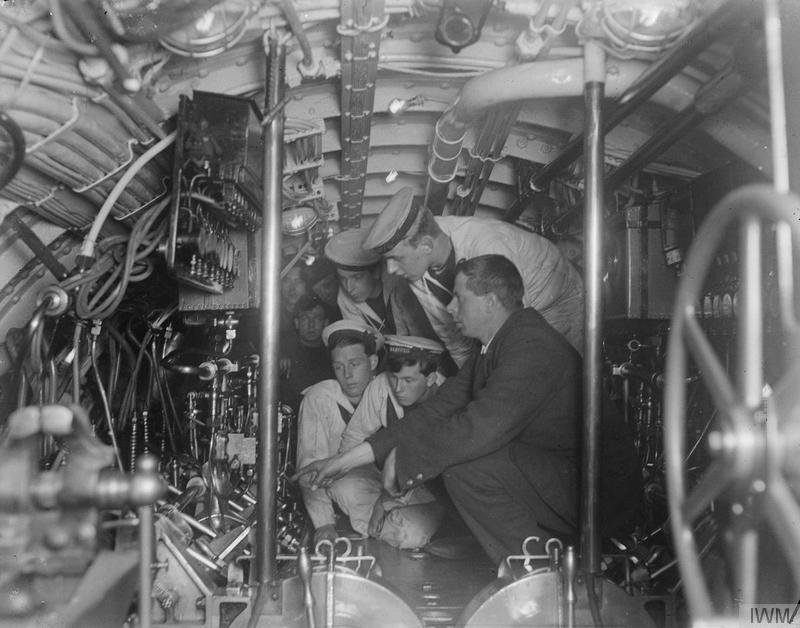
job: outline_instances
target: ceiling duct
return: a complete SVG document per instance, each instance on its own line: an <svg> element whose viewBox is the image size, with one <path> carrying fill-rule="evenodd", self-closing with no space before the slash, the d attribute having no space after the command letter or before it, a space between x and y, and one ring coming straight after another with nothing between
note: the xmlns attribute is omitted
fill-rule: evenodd
<svg viewBox="0 0 800 628"><path fill-rule="evenodd" d="M658 55L691 29L697 18L696 2L689 0L604 0L601 7L599 23L603 32L606 47L610 53L623 58Z"/></svg>

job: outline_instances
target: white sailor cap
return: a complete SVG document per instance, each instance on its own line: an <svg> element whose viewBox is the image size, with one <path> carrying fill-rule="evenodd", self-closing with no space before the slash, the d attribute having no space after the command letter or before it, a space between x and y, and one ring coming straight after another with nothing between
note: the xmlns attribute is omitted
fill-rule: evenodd
<svg viewBox="0 0 800 628"><path fill-rule="evenodd" d="M404 187L395 193L377 217L363 243L364 248L370 249L380 255L386 254L405 238L413 235L412 229L418 221L422 205L419 201L414 198L413 189L409 187Z"/></svg>
<svg viewBox="0 0 800 628"><path fill-rule="evenodd" d="M385 340L386 349L390 357L425 359L433 361L440 359L446 348L440 343L424 337L412 336L386 335Z"/></svg>
<svg viewBox="0 0 800 628"><path fill-rule="evenodd" d="M326 244L324 252L326 257L339 267L348 270L358 270L375 265L380 262L380 256L370 249L362 247L366 231L363 227L340 232L334 235Z"/></svg>
<svg viewBox="0 0 800 628"><path fill-rule="evenodd" d="M376 351L380 351L384 345L384 336L374 328L364 322L352 320L339 320L325 327L322 331L322 340L325 346L329 348L338 338L342 334L359 340L363 340L365 336L372 337L375 343Z"/></svg>

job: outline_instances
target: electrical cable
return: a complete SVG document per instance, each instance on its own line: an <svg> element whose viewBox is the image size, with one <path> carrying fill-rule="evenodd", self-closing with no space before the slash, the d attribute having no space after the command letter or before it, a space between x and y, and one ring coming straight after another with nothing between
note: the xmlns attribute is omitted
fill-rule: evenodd
<svg viewBox="0 0 800 628"><path fill-rule="evenodd" d="M125 339L121 332L115 326L110 324L106 328L109 333L114 339L120 347L128 359L132 371L136 362L136 355L130 345Z"/></svg>
<svg viewBox="0 0 800 628"><path fill-rule="evenodd" d="M5 112L0 110L0 126L11 141L11 149L10 158L4 160L4 164L2 170L0 170L0 190L2 190L14 177L19 170L25 157L25 150L26 142L22 131L18 123Z"/></svg>
<svg viewBox="0 0 800 628"><path fill-rule="evenodd" d="M159 352L154 339L153 346L153 350L152 355L154 360L153 365L158 377L159 384L162 395L167 404L167 413L174 423L181 437L185 435L184 429L178 417L178 413L174 403L174 399L171 393L166 375L166 370L161 367L159 358L159 354L163 356L163 346ZM164 340L163 335L160 340Z"/></svg>
<svg viewBox="0 0 800 628"><path fill-rule="evenodd" d="M146 343L143 341L139 347L134 366L131 372L129 382L122 399L119 415L120 429L125 429L127 422L127 418L133 413L135 402L137 385L142 362L146 351ZM148 330L145 335L145 340L149 341L149 334L152 333Z"/></svg>
<svg viewBox="0 0 800 628"><path fill-rule="evenodd" d="M88 119L100 112L96 109L67 121L49 137L31 139L42 144L35 153L28 153L26 162L14 181L19 186L30 180L32 170L47 175L53 180L51 184L41 182L45 190L55 193L68 193L65 189L58 190L59 183L66 180L74 187L99 186L84 193L83 201L94 201L91 216L95 218L97 211L94 207L101 205L105 196L104 188L113 184L110 180L104 181L122 168L125 163L134 158L130 146L121 145L111 149L98 147L114 147L118 141L106 142L109 132L89 125ZM28 122L52 120L58 122L63 118L63 109L58 111L58 99L46 106L34 102L53 101L49 94L39 90L28 97L19 99L12 110L17 114L21 110L34 117L20 116L25 131L46 131L46 126L34 130ZM121 196L120 205L124 204L126 208L139 207L147 200L152 200L148 192L155 177L144 170L140 175L142 185L134 181ZM27 203L35 203L34 199L48 196L48 191L31 191L23 200ZM76 222L75 216L63 217L60 221L74 227L83 227L91 220Z"/></svg>
<svg viewBox="0 0 800 628"><path fill-rule="evenodd" d="M80 346L82 338L83 324L82 320L76 320L73 335L72 384L72 400L75 405L80 405L80 379L81 375L80 362Z"/></svg>
<svg viewBox="0 0 800 628"><path fill-rule="evenodd" d="M107 343L109 352L109 360L111 367L108 372L108 378L106 388L108 393L109 403L113 411L113 404L119 378L122 360L122 352L115 342L112 342L110 338Z"/></svg>
<svg viewBox="0 0 800 628"><path fill-rule="evenodd" d="M35 74L43 80L62 81L68 80L78 82L84 78L71 66L59 63L53 59L52 52L48 57L48 51L40 46L37 51L39 55L15 50L5 56L4 63L6 69L11 68L31 75Z"/></svg>
<svg viewBox="0 0 800 628"><path fill-rule="evenodd" d="M0 21L5 23L12 28L16 29L36 43L47 48L63 52L69 51L69 47L64 42L46 35L28 24L10 17L2 12L0 12Z"/></svg>
<svg viewBox="0 0 800 628"><path fill-rule="evenodd" d="M95 380L105 416L108 425L109 435L111 441L118 467L122 472L124 468L118 446L109 403L99 370L97 365L96 346L96 336L92 335L90 342L90 358L93 372L95 376Z"/></svg>
<svg viewBox="0 0 800 628"><path fill-rule="evenodd" d="M114 169L120 164L131 158L130 141L120 141L120 137L128 136L127 131L113 115L101 107L90 102L79 102L53 90L30 86L23 94L18 96L8 111L15 115L20 111L34 117L31 121L41 120L51 128L55 123L59 140L73 135L77 136L113 161L113 168L104 168L107 171ZM0 79L0 99L9 98L15 86L13 81ZM40 132L35 126L22 123L23 130L30 132ZM50 142L56 141L54 137L39 148L46 148ZM102 167L105 162L100 162L97 166Z"/></svg>
<svg viewBox="0 0 800 628"><path fill-rule="evenodd" d="M94 249L100 230L122 192L128 184L139 171L162 151L173 144L176 137L176 132L172 132L145 152L136 160L119 180L99 211L95 220L81 247L80 254L89 258L94 257Z"/></svg>
<svg viewBox="0 0 800 628"><path fill-rule="evenodd" d="M94 46L84 41L78 41L69 31L61 5L60 0L49 0L49 6L53 28L60 41L70 50L81 56L100 56L99 50Z"/></svg>
<svg viewBox="0 0 800 628"><path fill-rule="evenodd" d="M128 416L133 412L136 399L136 389L143 359L147 357L149 361L148 347L153 336L153 329L159 329L177 310L177 303L163 311L156 319L154 323L149 324L141 342L137 340L131 326L133 319L129 319L126 329L126 335L137 348L138 350L128 386L124 394L120 409L119 417L121 424L119 429L124 429ZM153 392L149 392L146 397L148 404Z"/></svg>
<svg viewBox="0 0 800 628"><path fill-rule="evenodd" d="M108 90L91 101L106 110L124 127L128 134L135 138L139 143L148 144L153 138L144 132L132 114L133 106L129 112L125 106L115 100L112 96L112 92ZM162 131L154 136L160 138L164 136L164 132ZM146 128L150 129L149 123Z"/></svg>
<svg viewBox="0 0 800 628"><path fill-rule="evenodd" d="M161 370L158 364L156 353L155 338L151 338L150 344L151 350L146 356L151 366L151 376L155 383L155 389L158 394L161 407L162 424L164 428L172 452L178 453L177 441L173 429L173 423L167 415L169 408L166 394L162 387L162 383L159 374ZM176 419L174 423L177 427L181 427Z"/></svg>
<svg viewBox="0 0 800 628"><path fill-rule="evenodd" d="M142 217L135 225L129 236L112 236L101 241L97 248L103 252L93 266L84 272L65 279L61 285L66 290L76 290L75 307L77 316L84 319L104 319L114 314L124 298L129 284L142 281L151 275L154 268L153 264L148 258L165 238L168 225L164 218L169 202L168 197L144 213Z"/></svg>
<svg viewBox="0 0 800 628"><path fill-rule="evenodd" d="M0 76L16 80L23 80L27 77L31 84L44 87L61 94L66 93L89 99L94 98L98 92L97 88L90 87L84 82L62 78L49 77L34 73L28 76L26 71L11 67L6 64L0 64Z"/></svg>
<svg viewBox="0 0 800 628"><path fill-rule="evenodd" d="M69 150L79 155L105 172L109 172L119 167L118 163L110 153L84 137L80 133L70 132L59 133L58 142L62 144ZM11 110L15 121L28 133L38 135L37 144L60 130L62 126L50 117L46 117L32 112L19 109L15 107ZM43 142L48 146L53 140Z"/></svg>

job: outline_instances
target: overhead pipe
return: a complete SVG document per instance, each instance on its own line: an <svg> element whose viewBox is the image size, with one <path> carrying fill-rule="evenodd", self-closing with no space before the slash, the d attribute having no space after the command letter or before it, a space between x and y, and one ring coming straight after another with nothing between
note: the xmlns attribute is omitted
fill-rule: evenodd
<svg viewBox="0 0 800 628"><path fill-rule="evenodd" d="M302 63L306 71L311 71L315 66L312 48L308 38L303 29L303 23L292 0L280 0L280 4L281 10L290 28L297 40L303 55Z"/></svg>
<svg viewBox="0 0 800 628"><path fill-rule="evenodd" d="M616 99L604 121L603 132L605 135L658 91L663 85L677 74L701 51L722 34L729 29L735 18L740 16L743 4L736 2L724 2L720 7L698 23L686 37L681 39L668 53L652 65L644 72ZM556 157L532 177L530 185L533 190L542 191L551 178L568 166L581 155L585 138L582 133L572 138ZM518 218L522 206L517 210L509 213L505 219L511 222Z"/></svg>
<svg viewBox="0 0 800 628"><path fill-rule="evenodd" d="M445 111L437 122L428 165L428 179L426 184L425 203L434 213L441 213L447 198L448 185L455 177L458 160L467 129L492 106L523 100L581 96L583 92L583 60L573 59L536 61L503 68L477 76L466 83L456 99ZM735 134L730 138L730 124L718 124L705 129L717 142L733 151L749 163L762 170L771 171L769 156L759 149L770 143L766 135L747 142ZM678 74L653 95L652 102L679 111L692 104L698 89L698 82ZM607 66L605 97L619 97L649 67L646 63L628 60L615 60Z"/></svg>
<svg viewBox="0 0 800 628"><path fill-rule="evenodd" d="M603 299L602 283L603 265L603 203L604 143L602 106L606 76L605 51L597 40L588 40L585 45L584 62L585 66L584 123L585 183L584 235L585 333L583 391L583 430L581 536L581 563L583 572L588 575L600 573L599 477L600 467L599 459L602 387L602 353Z"/></svg>
<svg viewBox="0 0 800 628"><path fill-rule="evenodd" d="M749 81L737 72L725 70L718 74L698 91L695 99L690 105L669 120L605 179L604 189L610 193L632 175L650 163L699 124L718 112L744 90ZM579 202L569 211L558 218L554 224L554 228L570 223L580 208ZM510 211L517 211L517 207L513 206ZM508 221L514 220L507 216Z"/></svg>
<svg viewBox="0 0 800 628"><path fill-rule="evenodd" d="M555 98L581 95L583 90L583 61L579 58L574 59L537 61L506 67L477 76L466 83L454 102L447 108L435 125L435 131L428 168L425 203L434 213L441 213L447 197L448 183L454 179L461 149L468 127L490 108L497 105L536 98ZM634 80L646 66L635 62L620 62L619 72L615 73L617 94ZM689 94L678 94L676 100L683 100ZM690 86L683 86L690 93L694 93Z"/></svg>
<svg viewBox="0 0 800 628"><path fill-rule="evenodd" d="M782 22L780 4L778 0L764 0L764 25L766 44L772 145L773 183L776 192L780 194L789 194L792 174L788 137L792 137L786 110L786 85L792 90L791 81L787 82L784 76L784 62L781 26ZM795 312L795 306L790 297L794 292L794 277L795 273L790 228L785 224L776 224L777 271L779 286L779 304L784 335L788 339L794 339L794 352L800 351L794 331L798 324ZM794 23L785 17L783 23L790 24ZM796 7L793 16L797 16Z"/></svg>
<svg viewBox="0 0 800 628"><path fill-rule="evenodd" d="M253 604L249 626L257 625L260 614L271 594L270 590L275 581L276 573L277 444L279 396L278 391L278 350L280 310L280 290L282 179L284 116L277 114L266 128L263 171L263 191L264 195L263 224L261 230L261 294L259 347L261 359L259 385L259 412L257 460L257 515L255 561L250 583L258 589ZM285 88L285 46L270 37L268 48L269 52L265 110L269 110L282 100Z"/></svg>
<svg viewBox="0 0 800 628"><path fill-rule="evenodd" d="M650 139L641 146L606 179L606 188L612 190L665 151L704 119L717 112L730 102L745 89L747 82L741 74L735 71L723 71L717 75L708 83L700 88L692 104L676 115L659 129Z"/></svg>

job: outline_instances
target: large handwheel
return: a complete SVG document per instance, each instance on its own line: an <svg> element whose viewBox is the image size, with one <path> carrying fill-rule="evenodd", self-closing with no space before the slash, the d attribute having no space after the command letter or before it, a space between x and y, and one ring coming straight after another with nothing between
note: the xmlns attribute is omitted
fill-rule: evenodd
<svg viewBox="0 0 800 628"><path fill-rule="evenodd" d="M671 528L691 619L699 624L726 614L712 599L701 562L694 525L718 499L730 509L725 537L736 550L729 555L731 598L741 604L757 604L758 573L765 567L758 560L759 530L770 530L789 563L794 586L785 603L796 603L800 589L800 368L800 328L797 324L792 252L800 256L800 198L777 194L767 185L750 185L730 193L714 207L698 232L688 257L685 273L679 285L667 350L665 393L665 453ZM698 319L697 304L702 298L703 282L728 227L738 222L740 238L740 288L737 312L737 364L729 375ZM687 489L686 468L686 396L687 362L692 357L718 411L718 423L707 441L713 459L698 482ZM764 348L761 273L762 225L774 226L777 240L777 265L780 323L786 350L780 380L767 383L763 370Z"/></svg>

